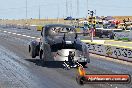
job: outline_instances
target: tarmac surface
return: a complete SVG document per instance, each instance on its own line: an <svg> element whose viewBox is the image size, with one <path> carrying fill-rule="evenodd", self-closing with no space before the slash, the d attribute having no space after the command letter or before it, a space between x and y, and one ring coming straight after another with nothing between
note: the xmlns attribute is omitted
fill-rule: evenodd
<svg viewBox="0 0 132 88"><path fill-rule="evenodd" d="M31 58L28 52L28 46L29 42L35 39L40 37L40 32L38 32L35 30L20 29L14 28L4 28L6 29L0 28L0 88L132 88L132 82L129 84L107 84L109 83L103 84L89 84L82 86L78 85L76 81L76 79L77 69L65 70L64 69L52 66L46 66L43 64L41 62L38 57L34 59ZM130 74L132 77L132 64L128 62L120 61L110 58L111 59L107 59L107 57L102 57L97 55L91 54L90 53L91 63L88 64L88 68L86 68L87 73L90 74Z"/></svg>

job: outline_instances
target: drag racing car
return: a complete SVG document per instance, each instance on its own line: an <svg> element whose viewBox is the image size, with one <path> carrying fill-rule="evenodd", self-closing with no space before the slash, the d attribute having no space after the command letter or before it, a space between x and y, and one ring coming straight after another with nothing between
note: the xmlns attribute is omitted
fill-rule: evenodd
<svg viewBox="0 0 132 88"><path fill-rule="evenodd" d="M84 66L88 63L90 62L89 53L87 47L87 45L81 42L78 37L80 36L78 35L82 33L77 33L75 28L71 26L59 24L51 24L43 26L41 33L41 36L40 41L34 40L29 44L29 52L33 59L34 58L38 55L43 62L51 61L68 62L69 56L69 55L71 52L74 53L74 60L72 61L77 61L79 63Z"/></svg>

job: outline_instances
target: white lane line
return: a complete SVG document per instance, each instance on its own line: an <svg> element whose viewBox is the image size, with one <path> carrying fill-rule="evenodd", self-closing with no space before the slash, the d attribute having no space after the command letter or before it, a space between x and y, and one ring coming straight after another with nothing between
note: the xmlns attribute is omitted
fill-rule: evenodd
<svg viewBox="0 0 132 88"><path fill-rule="evenodd" d="M30 36L25 36L28 37L32 37Z"/></svg>
<svg viewBox="0 0 132 88"><path fill-rule="evenodd" d="M6 32L10 34L12 33L14 35L19 35L17 36L21 35L25 37L35 39L35 38L39 40L41 39L39 38L38 38L30 36L19 34L10 32L4 31L2 32ZM0 29L0 31L1 31L1 30Z"/></svg>
<svg viewBox="0 0 132 88"><path fill-rule="evenodd" d="M3 31L6 32L8 31Z"/></svg>
<svg viewBox="0 0 132 88"><path fill-rule="evenodd" d="M22 34L18 34L16 35L20 35Z"/></svg>
<svg viewBox="0 0 132 88"><path fill-rule="evenodd" d="M40 38L36 38L39 40L40 40Z"/></svg>
<svg viewBox="0 0 132 88"><path fill-rule="evenodd" d="M17 33L11 33L15 35Z"/></svg>
<svg viewBox="0 0 132 88"><path fill-rule="evenodd" d="M27 35L21 35L25 37Z"/></svg>
<svg viewBox="0 0 132 88"><path fill-rule="evenodd" d="M117 88L119 87L114 87Z"/></svg>
<svg viewBox="0 0 132 88"><path fill-rule="evenodd" d="M9 34L13 32L8 32Z"/></svg>
<svg viewBox="0 0 132 88"><path fill-rule="evenodd" d="M34 39L35 38L37 37L30 37Z"/></svg>

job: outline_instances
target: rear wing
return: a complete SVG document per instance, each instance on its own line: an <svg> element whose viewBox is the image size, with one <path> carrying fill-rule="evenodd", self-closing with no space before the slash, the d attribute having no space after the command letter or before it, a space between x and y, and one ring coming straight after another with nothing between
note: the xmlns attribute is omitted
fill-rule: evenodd
<svg viewBox="0 0 132 88"><path fill-rule="evenodd" d="M75 39L77 39L78 35L83 35L84 33L82 32L76 32L72 33L75 34ZM63 32L59 32L61 33L65 34L64 35L63 39L65 39L66 34L70 32L61 31ZM86 33L85 34L89 34L89 32Z"/></svg>

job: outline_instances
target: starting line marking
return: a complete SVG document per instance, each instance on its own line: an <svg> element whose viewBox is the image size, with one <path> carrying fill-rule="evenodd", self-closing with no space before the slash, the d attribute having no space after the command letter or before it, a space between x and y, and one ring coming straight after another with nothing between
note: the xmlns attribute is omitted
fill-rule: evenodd
<svg viewBox="0 0 132 88"><path fill-rule="evenodd" d="M32 37L30 36L25 36L28 37Z"/></svg>
<svg viewBox="0 0 132 88"><path fill-rule="evenodd" d="M11 33L15 35L17 33Z"/></svg>
<svg viewBox="0 0 132 88"><path fill-rule="evenodd" d="M7 32L10 34L12 32Z"/></svg>
<svg viewBox="0 0 132 88"><path fill-rule="evenodd" d="M21 35L25 37L27 35Z"/></svg>
<svg viewBox="0 0 132 88"><path fill-rule="evenodd" d="M37 37L30 37L34 39L35 38Z"/></svg>
<svg viewBox="0 0 132 88"><path fill-rule="evenodd" d="M8 31L3 31L6 32Z"/></svg>
<svg viewBox="0 0 132 88"><path fill-rule="evenodd" d="M22 34L18 34L16 35L20 35Z"/></svg>

